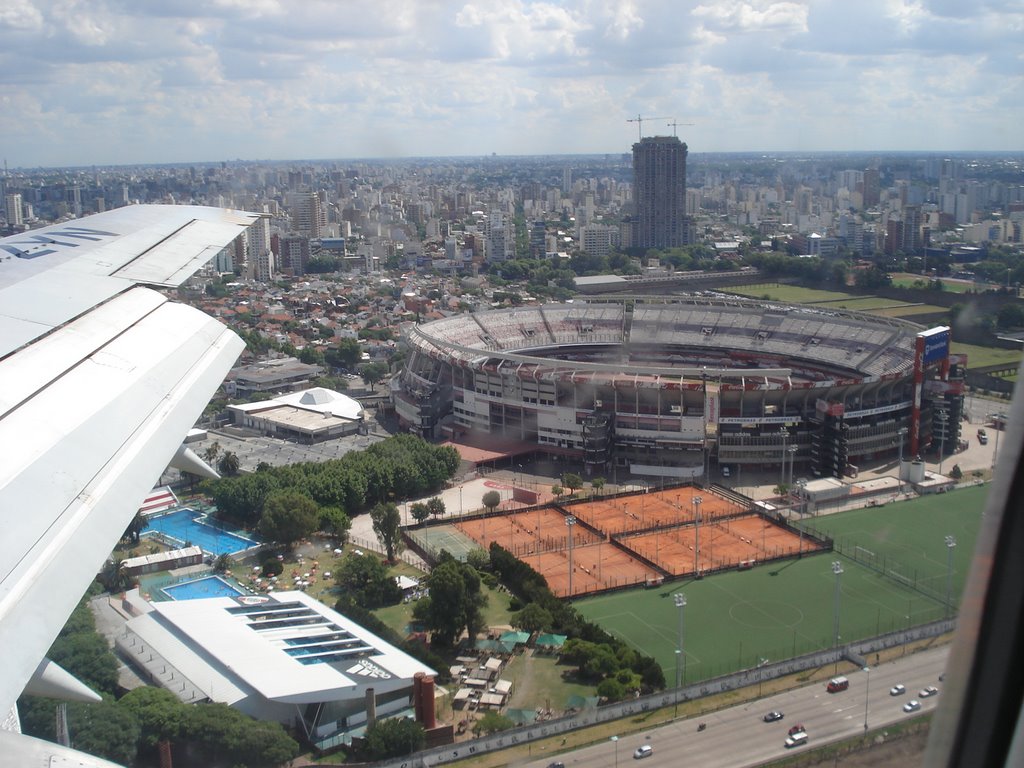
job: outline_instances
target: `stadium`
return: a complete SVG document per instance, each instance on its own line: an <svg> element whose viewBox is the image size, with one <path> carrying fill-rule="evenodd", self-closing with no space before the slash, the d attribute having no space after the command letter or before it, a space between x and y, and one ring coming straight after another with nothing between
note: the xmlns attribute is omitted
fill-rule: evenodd
<svg viewBox="0 0 1024 768"><path fill-rule="evenodd" d="M950 355L950 330L945 327L926 329L906 321L850 311L711 296L600 299L461 314L411 327L404 337L410 348L404 369L391 385L396 412L404 428L429 439L460 439L473 436L581 462L590 476L621 472L673 481L710 480L710 473L780 468L791 485L795 466L820 478L856 475L858 469L938 450L950 455L959 445L965 359Z"/></svg>

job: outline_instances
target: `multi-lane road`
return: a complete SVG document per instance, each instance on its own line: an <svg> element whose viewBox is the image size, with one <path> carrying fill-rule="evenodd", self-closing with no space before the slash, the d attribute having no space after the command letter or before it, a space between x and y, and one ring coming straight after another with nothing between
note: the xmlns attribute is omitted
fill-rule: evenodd
<svg viewBox="0 0 1024 768"><path fill-rule="evenodd" d="M911 655L871 669L847 674L850 684L847 690L832 694L826 692L825 682L821 682L701 716L688 719L559 755L556 759L569 768L612 768L634 764L634 751L645 743L653 748L652 756L636 761L637 768L683 767L692 765L704 768L749 768L790 753L783 745L789 728L798 723L804 725L809 737L806 745L794 749L807 750L831 741L852 737L864 731L866 717L868 726L872 730L933 709L941 698L942 684L938 679L945 667L949 648L940 648ZM912 699L919 699L922 709L914 715L903 713L903 705ZM784 712L784 719L766 724L761 717L771 709ZM920 699L917 693L926 686L937 686L940 694ZM904 684L907 693L893 697L889 691L896 684ZM543 768L553 760L529 763L529 768ZM700 722L707 724L703 731L697 730Z"/></svg>

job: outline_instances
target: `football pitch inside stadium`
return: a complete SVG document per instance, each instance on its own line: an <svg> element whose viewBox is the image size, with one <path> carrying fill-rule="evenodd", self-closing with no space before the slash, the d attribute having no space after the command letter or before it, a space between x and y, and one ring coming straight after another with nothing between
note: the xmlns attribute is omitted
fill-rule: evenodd
<svg viewBox="0 0 1024 768"><path fill-rule="evenodd" d="M837 550L715 575L699 580L680 580L649 589L637 588L573 602L582 615L659 661L670 680L673 675L682 609L686 681L692 682L834 646L834 618L838 611L840 643L851 642L945 618L947 588L954 606L960 602L989 486L975 486L948 493L805 520L808 528L834 538ZM687 595L684 609L677 608L672 594L681 592ZM832 561L840 562L843 572L837 577L833 571ZM952 536L956 546L948 548L946 536ZM836 579L840 582L837 612Z"/></svg>

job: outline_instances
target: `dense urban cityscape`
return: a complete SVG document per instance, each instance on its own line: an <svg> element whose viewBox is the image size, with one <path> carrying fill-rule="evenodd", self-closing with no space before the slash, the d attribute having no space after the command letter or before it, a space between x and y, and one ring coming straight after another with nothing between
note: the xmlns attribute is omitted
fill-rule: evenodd
<svg viewBox="0 0 1024 768"><path fill-rule="evenodd" d="M165 472L102 571L91 602L99 637L79 608L49 655L107 697L105 704L70 704L54 723L52 701L27 695L20 700L22 730L128 764L202 764L301 765L304 758L390 760L423 748L424 765L452 762L469 750L536 765L617 764L620 736L634 758L669 755L675 735L632 731L620 719L640 707L661 713L655 723L719 731L702 752L705 765L757 765L806 742L855 741L861 732L817 714L799 696L810 680L841 696L849 683L868 685L868 659L920 691L928 717L944 659L957 608L981 511L980 484L991 477L1024 328L1023 157L1018 153L700 153L640 120L631 154L269 162L4 170L2 261L32 258L116 235L90 216L153 206L213 206L258 215L173 296L234 329L246 346L185 442L223 477L197 485L203 471L177 463ZM765 574L773 562L804 574L786 588L817 628L767 630L744 646L745 626L707 613L708 585ZM872 559L888 545L868 538L849 544L841 520L902 504L921 531L937 524L947 533L924 558L946 564L909 588L903 568ZM710 681L782 719L781 707L804 711L803 722L765 742L711 694ZM863 608L849 595L840 641L840 583L861 571L889 576L885 606ZM892 723L923 706L917 697L898 710L863 691L863 730ZM764 604L791 610L778 592L737 580L733 588ZM835 580L835 593L797 597L822 569ZM618 625L614 600L632 599L633 629ZM964 501L955 509L929 501L948 491ZM902 695L907 686L877 684L877 697ZM672 598L667 609L641 606L656 595ZM610 736L614 749L575 751ZM697 623L683 632L687 597ZM118 723L121 737L106 735L99 722Z"/></svg>

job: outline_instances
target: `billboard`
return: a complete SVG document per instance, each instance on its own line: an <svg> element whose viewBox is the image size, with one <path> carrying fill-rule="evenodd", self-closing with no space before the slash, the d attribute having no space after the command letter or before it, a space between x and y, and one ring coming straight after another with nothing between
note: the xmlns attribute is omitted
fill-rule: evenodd
<svg viewBox="0 0 1024 768"><path fill-rule="evenodd" d="M950 327L941 326L919 333L917 336L922 365L928 365L948 357L950 344Z"/></svg>

